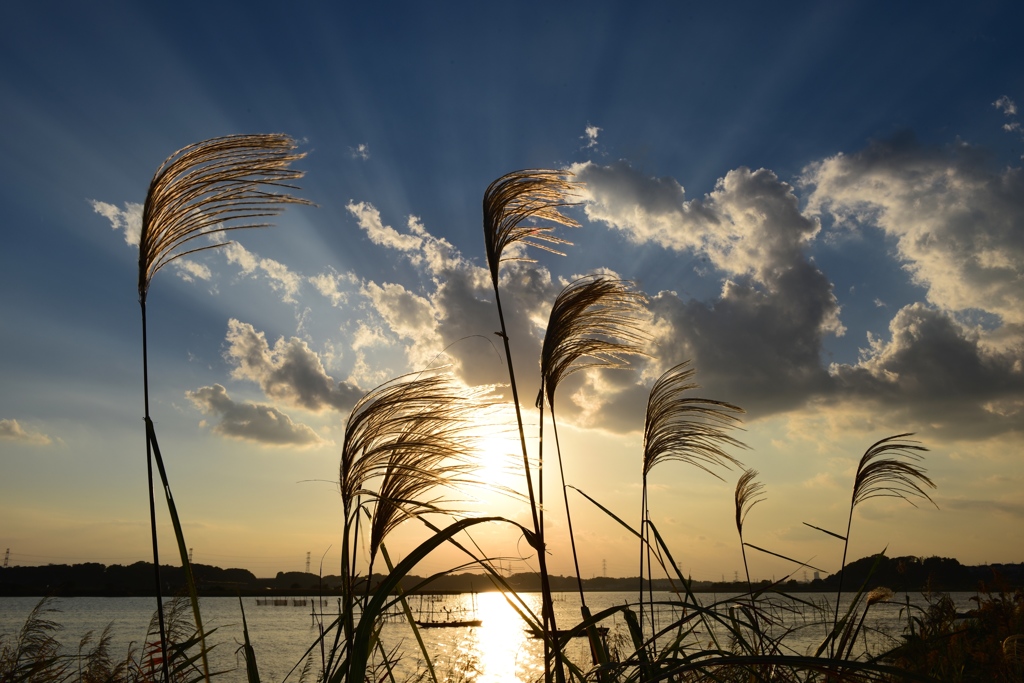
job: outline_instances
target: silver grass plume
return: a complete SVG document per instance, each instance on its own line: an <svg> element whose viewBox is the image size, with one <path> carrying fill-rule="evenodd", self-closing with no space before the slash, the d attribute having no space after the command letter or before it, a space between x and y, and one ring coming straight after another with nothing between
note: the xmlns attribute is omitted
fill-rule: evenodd
<svg viewBox="0 0 1024 683"><path fill-rule="evenodd" d="M876 497L895 497L900 498L915 506L913 498L925 499L935 505L929 494L921 487L926 486L933 489L937 486L925 475L926 470L915 463L924 459L921 453L928 450L916 441L904 439L914 434L904 433L880 440L869 447L862 457L858 465L852 497L852 508L868 499Z"/></svg>
<svg viewBox="0 0 1024 683"><path fill-rule="evenodd" d="M650 339L638 317L647 296L633 288L633 282L616 279L606 275L591 275L576 280L565 287L557 297L551 311L541 353L542 388L537 401L539 408L545 392L549 403L553 407L556 390L561 381L575 372L592 367L620 368L629 364L623 357L629 355L644 356L643 346Z"/></svg>
<svg viewBox="0 0 1024 683"><path fill-rule="evenodd" d="M747 515L756 504L765 500L764 485L756 480L759 473L753 469L746 469L738 480L735 492L735 519L738 532L742 541L743 524Z"/></svg>
<svg viewBox="0 0 1024 683"><path fill-rule="evenodd" d="M347 421L340 468L340 488L346 515L350 514L355 499L362 494L376 500L371 523L371 557L375 555L384 537L404 520L425 512L450 511L439 498L426 499L423 495L440 486L457 486L475 483L471 476L477 441L472 432L479 427L480 410L486 411L489 404L484 391L460 389L450 374L443 373L416 377L400 377L370 391L357 403ZM381 481L375 491L371 486L371 479Z"/></svg>
<svg viewBox="0 0 1024 683"><path fill-rule="evenodd" d="M745 444L729 435L728 431L739 426L740 420L736 415L744 413L742 408L722 401L686 396L687 392L701 387L691 380L696 372L686 361L668 370L657 380L649 396L645 422L643 452L643 474L645 478L654 466L665 461L677 461L690 464L722 479L709 468L716 466L740 466L740 462L726 452L725 447L746 448Z"/></svg>
<svg viewBox="0 0 1024 683"><path fill-rule="evenodd" d="M565 171L538 169L525 169L506 174L490 184L483 195L483 212L485 249L493 284L497 287L500 263L504 260L530 260L524 257L512 259L503 256L505 251L512 244L519 243L562 255L560 251L550 245L565 245L569 242L553 234L554 226L580 227L578 222L562 213L562 209L575 203L569 200L577 185L568 179L570 174ZM542 221L553 225L537 225L531 221Z"/></svg>
<svg viewBox="0 0 1024 683"><path fill-rule="evenodd" d="M145 202L139 248L139 295L145 300L151 280L155 273L170 262L187 254L225 245L224 243L188 248L194 239L231 230L269 226L263 219L281 214L286 204L312 204L285 191L298 189L289 182L303 177L303 172L289 167L306 154L295 152L296 142L288 136L282 134L225 135L196 143L179 150L165 160L151 180Z"/></svg>

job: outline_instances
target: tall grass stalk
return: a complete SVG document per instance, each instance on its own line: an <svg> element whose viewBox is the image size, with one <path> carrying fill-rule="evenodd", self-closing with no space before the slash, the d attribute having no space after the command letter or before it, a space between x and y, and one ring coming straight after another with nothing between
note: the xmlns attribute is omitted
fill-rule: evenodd
<svg viewBox="0 0 1024 683"><path fill-rule="evenodd" d="M830 656L836 656L835 643L841 629L839 614L850 534L854 509L868 499L879 497L893 497L902 499L915 506L914 498L926 500L938 507L923 487L935 488L935 484L926 474L926 470L917 464L923 459L922 453L928 450L916 441L907 439L913 433L903 433L881 439L874 443L865 451L858 464L851 499L838 585L832 630L828 638Z"/></svg>
<svg viewBox="0 0 1024 683"><path fill-rule="evenodd" d="M744 412L740 407L725 402L689 396L688 392L701 387L693 381L695 370L685 361L669 369L655 383L650 393L646 413L643 438L640 565L640 625L642 630L644 609L643 580L646 554L649 594L651 590L650 519L648 496L648 477L653 467L663 462L676 461L692 465L722 479L712 468L741 466L740 462L725 450L730 447L747 448L744 444L730 435L729 431L738 427L740 422L738 415ZM649 595L652 608L650 619L652 634L656 632L653 610L653 596Z"/></svg>
<svg viewBox="0 0 1024 683"><path fill-rule="evenodd" d="M556 225L578 227L579 223L561 212L572 204L570 199L575 186L563 171L530 169L510 173L490 183L483 197L483 228L486 254L493 287L507 364L523 459L524 470L533 523L541 582L545 633L545 681L551 681L551 633L558 631L555 622L547 563L544 529L539 512L539 503L534 488L508 333L500 297L499 275L501 263L508 260L531 260L519 254L506 253L510 248L531 246L557 254L563 253L549 245L564 245L570 243L552 233ZM554 671L560 683L565 679L560 657Z"/></svg>
<svg viewBox="0 0 1024 683"><path fill-rule="evenodd" d="M267 226L261 219L279 214L288 203L310 204L280 190L297 189L289 182L302 177L303 173L289 167L305 155L295 153L295 141L284 135L263 135L236 135L214 138L185 147L168 157L158 169L150 182L144 206L139 247L138 293L141 309L145 424L151 536L164 681L169 679L163 614L154 492L153 461L157 461L191 595L196 626L202 638L202 623L188 556L156 437L150 410L147 319L147 297L152 279L159 270L176 259L203 250L224 246L224 242L194 246L197 240L231 230ZM204 675L210 676L204 653Z"/></svg>
<svg viewBox="0 0 1024 683"><path fill-rule="evenodd" d="M550 314L541 353L541 385L537 399L541 434L543 429L545 397L549 408L555 440L558 468L575 573L581 604L581 615L585 619L591 617L583 589L556 418L555 397L560 382L572 374L590 368L620 368L628 366L627 355L644 355L644 347L650 337L643 331L639 317L647 298L630 283L604 275L593 275L576 280L565 287L556 298ZM606 663L607 656L595 630L591 629L591 646L596 658ZM540 443L540 459L543 463L543 439Z"/></svg>

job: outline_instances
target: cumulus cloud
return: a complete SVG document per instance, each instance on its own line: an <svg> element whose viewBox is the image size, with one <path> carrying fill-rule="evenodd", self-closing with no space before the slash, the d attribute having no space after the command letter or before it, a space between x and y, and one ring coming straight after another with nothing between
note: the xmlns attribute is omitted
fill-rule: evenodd
<svg viewBox="0 0 1024 683"><path fill-rule="evenodd" d="M584 135L580 138L585 141L584 149L589 149L595 147L598 143L598 135L602 129L589 123L585 128Z"/></svg>
<svg viewBox="0 0 1024 683"><path fill-rule="evenodd" d="M369 281L362 287L362 294L369 299L378 313L385 319L391 330L402 337L436 346L436 340L431 344L436 328L435 310L429 300L410 291L398 284L386 283L382 285Z"/></svg>
<svg viewBox="0 0 1024 683"><path fill-rule="evenodd" d="M213 432L227 437L257 442L265 445L311 447L325 443L310 426L293 422L290 417L270 405L233 401L223 386L216 384L185 393L187 398L203 413L217 417L218 421L212 428Z"/></svg>
<svg viewBox="0 0 1024 683"><path fill-rule="evenodd" d="M1014 351L996 350L981 345L979 330L964 327L950 315L920 302L902 308L889 324L890 340L885 340L869 335L869 345L856 365L833 364L830 371L839 383L844 395L886 405L908 424L923 424L952 436L976 436L1020 429L1024 422L1024 371L1021 348Z"/></svg>
<svg viewBox="0 0 1024 683"><path fill-rule="evenodd" d="M673 292L661 292L650 300L660 344L659 357L665 366L691 358L700 372L699 382L713 389L715 398L735 402L760 415L792 408L814 394L829 391L830 379L820 360L823 337L845 333L831 282L807 255L808 246L821 229L818 221L802 214L793 188L768 170L735 169L719 180L711 194L686 201L684 188L671 178L651 178L622 162L606 166L587 163L574 166L578 179L585 183L585 211L590 218L626 232L634 241L654 243L672 251L700 253L721 273L722 287L715 301L684 300Z"/></svg>
<svg viewBox="0 0 1024 683"><path fill-rule="evenodd" d="M252 325L231 318L228 323L226 359L236 366L232 373L233 378L249 380L258 384L268 398L283 401L293 406L316 412L332 409L345 413L351 408L365 392L348 382L335 382L326 372L317 354L302 340L294 337L288 340L280 337L271 349L263 332L257 332Z"/></svg>
<svg viewBox="0 0 1024 683"><path fill-rule="evenodd" d="M124 235L125 242L130 245L138 246L141 236L143 205L131 202L125 202L122 209L118 209L115 205L95 200L88 200L94 212L103 216L110 221L112 229L122 231Z"/></svg>
<svg viewBox="0 0 1024 683"><path fill-rule="evenodd" d="M47 435L40 432L26 430L14 419L0 419L0 439L10 440L32 445L48 445L52 443L52 438Z"/></svg>
<svg viewBox="0 0 1024 683"><path fill-rule="evenodd" d="M974 151L962 144L950 149L924 148L907 135L874 144L854 155L839 154L807 167L801 181L813 190L808 199L808 210L832 217L838 224L874 225L896 240L898 254L914 281L927 289L927 301L945 310L979 309L998 316L1004 323L1024 324L1024 176L1019 168L990 171Z"/></svg>
<svg viewBox="0 0 1024 683"><path fill-rule="evenodd" d="M415 266L424 266L430 275L437 276L448 270L467 267L468 264L447 240L431 235L417 216L409 216L406 225L407 232L400 232L391 226L384 224L378 209L369 203L351 201L345 206L349 213L355 217L358 225L373 243L399 252Z"/></svg>

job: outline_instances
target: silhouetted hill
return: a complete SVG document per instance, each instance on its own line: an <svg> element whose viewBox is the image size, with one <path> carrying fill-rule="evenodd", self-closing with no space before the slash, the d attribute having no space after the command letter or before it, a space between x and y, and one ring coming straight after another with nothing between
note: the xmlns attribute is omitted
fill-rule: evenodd
<svg viewBox="0 0 1024 683"><path fill-rule="evenodd" d="M867 590L883 585L895 591L973 591L981 588L1024 587L1024 564L965 566L951 558L886 557L874 555L848 563L843 581L844 590L854 591L866 582ZM138 562L128 566L91 563L70 565L22 566L0 568L0 596L147 596L153 594L154 571L152 563ZM197 564L192 569L202 595L330 595L340 593L340 578L301 572L280 572L273 578L258 578L248 570ZM481 592L496 589L484 574L464 573L437 577L422 592ZM582 581L584 591L638 591L648 583L637 578L596 577ZM806 583L791 580L776 587L785 592L838 590L838 574ZM182 568L161 565L161 580L166 596L186 592ZM693 581L690 588L695 592L739 593L747 591L745 582ZM506 582L516 591L540 591L540 583L537 574L521 573L506 577ZM551 576L552 590L560 592L573 592L579 589L575 577ZM409 576L402 583L404 590L411 591L422 584L423 577ZM667 579L653 580L653 590L669 590L672 586ZM759 589L770 588L770 582L764 579L754 586ZM375 573L370 585L378 583L383 577Z"/></svg>

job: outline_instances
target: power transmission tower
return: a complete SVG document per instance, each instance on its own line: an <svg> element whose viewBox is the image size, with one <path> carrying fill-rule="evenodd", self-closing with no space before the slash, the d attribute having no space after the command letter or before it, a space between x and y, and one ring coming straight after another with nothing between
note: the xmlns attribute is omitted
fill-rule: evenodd
<svg viewBox="0 0 1024 683"><path fill-rule="evenodd" d="M607 568L607 563L606 559L602 559L602 576L608 577Z"/></svg>
<svg viewBox="0 0 1024 683"><path fill-rule="evenodd" d="M305 567L305 571L307 574L310 573L311 551L307 551L306 558Z"/></svg>
<svg viewBox="0 0 1024 683"><path fill-rule="evenodd" d="M3 565L4 568L8 568L9 562L10 549L8 548L7 548L5 553Z"/></svg>
<svg viewBox="0 0 1024 683"><path fill-rule="evenodd" d="M188 555L188 559L190 566L193 562L193 548L192 549L190 546Z"/></svg>

